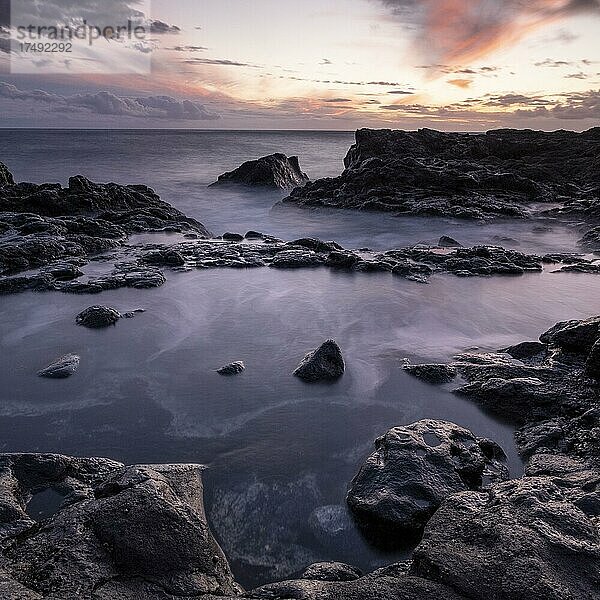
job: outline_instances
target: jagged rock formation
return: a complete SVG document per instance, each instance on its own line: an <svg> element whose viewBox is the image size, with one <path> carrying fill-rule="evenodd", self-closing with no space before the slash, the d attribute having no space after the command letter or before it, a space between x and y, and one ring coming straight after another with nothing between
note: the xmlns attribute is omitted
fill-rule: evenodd
<svg viewBox="0 0 600 600"><path fill-rule="evenodd" d="M600 219L600 127L580 134L566 131L547 133L528 130L498 130L478 135L439 132L422 128L417 132L361 129L356 132L356 142L346 155L344 172L338 177L318 180L294 191L282 202L308 206L320 206L361 210L379 210L398 214L429 215L473 219L501 217L524 218L534 211L536 203L559 202L563 207L555 213Z"/></svg>
<svg viewBox="0 0 600 600"><path fill-rule="evenodd" d="M1 454L0 459L0 587L6 600L45 598L56 600L75 598L101 600L145 598L160 600L186 597L235 595L242 590L233 580L227 561L208 528L202 502L203 491L199 465L144 465L128 467L106 459L80 459L57 455ZM54 512L37 522L25 512L32 496L50 491L59 498Z"/></svg>
<svg viewBox="0 0 600 600"><path fill-rule="evenodd" d="M73 268L85 263L88 257L118 248L126 242L128 234L152 231L171 231L192 232L207 238L208 232L201 223L188 217L158 197L150 188L140 185L123 186L112 183L98 185L81 176L71 177L67 188L57 184L48 184L14 183L8 170L2 165L0 174L0 274L9 274L44 266L58 261L69 262ZM46 276L57 279L52 273L46 272Z"/></svg>
<svg viewBox="0 0 600 600"><path fill-rule="evenodd" d="M222 174L212 186L236 185L282 189L292 188L303 185L309 181L308 176L300 168L298 157L288 157L282 153L277 153L246 162L233 171Z"/></svg>

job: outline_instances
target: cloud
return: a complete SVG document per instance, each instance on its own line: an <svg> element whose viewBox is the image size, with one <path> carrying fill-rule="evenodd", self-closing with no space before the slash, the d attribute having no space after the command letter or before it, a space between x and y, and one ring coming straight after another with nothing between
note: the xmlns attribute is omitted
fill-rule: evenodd
<svg viewBox="0 0 600 600"><path fill-rule="evenodd" d="M329 59L325 58L323 58L319 64L322 65L332 65L333 63Z"/></svg>
<svg viewBox="0 0 600 600"><path fill-rule="evenodd" d="M182 31L178 26L169 24L164 22L160 20L155 20L150 23L150 32L154 34L162 35L167 34L178 34Z"/></svg>
<svg viewBox="0 0 600 600"><path fill-rule="evenodd" d="M57 112L66 112L73 110L88 112L92 114L153 119L190 120L190 121L219 119L218 115L210 111L200 104L189 100L181 100L165 95L141 97L127 97L119 96L107 91L102 91L91 94L59 95L41 90L22 90L11 84L4 82L0 82L0 98L8 100L28 102L34 104L42 104Z"/></svg>
<svg viewBox="0 0 600 600"><path fill-rule="evenodd" d="M261 68L260 65L223 59L197 58L191 58L182 61L187 64L206 65L235 66L238 67Z"/></svg>
<svg viewBox="0 0 600 600"><path fill-rule="evenodd" d="M204 51L208 50L208 48L203 46L189 45L185 45L187 46L177 46L169 48L164 49L179 52L195 52Z"/></svg>
<svg viewBox="0 0 600 600"><path fill-rule="evenodd" d="M323 102L332 103L347 103L352 102L352 100L347 98L333 98L329 99L323 99Z"/></svg>
<svg viewBox="0 0 600 600"><path fill-rule="evenodd" d="M375 0L389 9L407 24L417 28L417 37L421 51L435 62L454 64L468 64L502 47L515 43L531 32L544 26L578 14L600 15L600 0L391 0Z"/></svg>
<svg viewBox="0 0 600 600"><path fill-rule="evenodd" d="M545 67L556 68L568 66L571 66L575 63L567 61L548 59L544 59L546 60L534 63L535 66L540 67Z"/></svg>
<svg viewBox="0 0 600 600"><path fill-rule="evenodd" d="M456 79L448 80L448 83L456 87L458 87L462 89L467 89L471 86L473 82L471 79L458 78Z"/></svg>
<svg viewBox="0 0 600 600"><path fill-rule="evenodd" d="M412 91L406 90L392 90L387 92L388 94L401 95L412 95L416 92Z"/></svg>

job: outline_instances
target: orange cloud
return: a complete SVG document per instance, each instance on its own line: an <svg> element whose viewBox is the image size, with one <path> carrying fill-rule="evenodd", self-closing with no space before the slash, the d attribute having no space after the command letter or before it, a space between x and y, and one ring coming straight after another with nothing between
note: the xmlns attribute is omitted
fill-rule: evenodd
<svg viewBox="0 0 600 600"><path fill-rule="evenodd" d="M458 78L460 79L453 79L448 81L449 84L453 85L462 89L466 89L470 87L473 82L472 80L468 79L462 79Z"/></svg>
<svg viewBox="0 0 600 600"><path fill-rule="evenodd" d="M416 21L419 26L419 46L432 61L454 65L471 63L501 48L515 43L534 30L574 15L586 13L600 15L600 0L380 0L402 18Z"/></svg>

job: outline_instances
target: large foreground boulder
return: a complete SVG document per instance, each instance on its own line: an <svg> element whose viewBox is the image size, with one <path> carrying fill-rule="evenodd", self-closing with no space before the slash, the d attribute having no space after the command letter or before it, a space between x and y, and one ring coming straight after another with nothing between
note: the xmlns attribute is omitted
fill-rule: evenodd
<svg viewBox="0 0 600 600"><path fill-rule="evenodd" d="M423 420L407 426L393 428L375 442L376 451L367 459L351 483L347 498L348 505L361 524L373 538L394 536L399 532L419 532L446 498L455 493L470 490L480 490L494 482L508 479L508 471L503 462L505 457L501 448L492 441L478 438L471 432L450 422L431 420Z"/></svg>
<svg viewBox="0 0 600 600"><path fill-rule="evenodd" d="M345 368L345 364L341 350L337 343L332 340L328 340L317 349L306 354L301 362L296 369L293 374L298 377L308 382L315 382L323 380L331 380L339 378L344 374Z"/></svg>
<svg viewBox="0 0 600 600"><path fill-rule="evenodd" d="M246 162L236 169L219 176L218 181L210 186L237 185L283 189L292 188L304 185L310 180L300 167L298 157L289 157L279 152L259 159Z"/></svg>
<svg viewBox="0 0 600 600"><path fill-rule="evenodd" d="M4 552L0 567L4 573L0 581L52 599L81 598L99 600L144 598L162 600L177 597L196 597L208 594L223 596L236 594L240 589L234 582L226 559L209 530L204 513L199 465L151 465L127 467L119 463L103 459L79 459L56 455L2 454L0 458L0 539ZM27 505L34 496L49 491L63 500L37 524L27 513ZM38 596L4 595L7 600Z"/></svg>

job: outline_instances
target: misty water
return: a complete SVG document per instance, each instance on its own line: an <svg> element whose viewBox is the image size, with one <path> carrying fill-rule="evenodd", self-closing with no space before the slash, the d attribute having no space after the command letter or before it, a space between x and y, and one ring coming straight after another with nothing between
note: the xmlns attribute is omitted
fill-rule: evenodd
<svg viewBox="0 0 600 600"><path fill-rule="evenodd" d="M501 422L443 388L428 386L406 375L400 368L403 357L418 361L444 361L469 348L495 349L535 337L558 320L581 318L597 312L600 276L546 272L522 276L464 279L439 274L427 286L380 273L338 273L325 269L286 271L267 269L167 272L168 282L156 290L114 290L98 296L28 293L0 298L0 450L58 452L83 456L100 455L128 462L196 462L207 466L204 476L208 516L239 580L249 586L294 574L313 561L342 560L368 570L408 555L410 544L389 555L375 549L362 538L342 508L348 483L373 446L373 440L391 427L424 418L448 419L498 441L507 451L512 475L519 476L522 467L515 450L512 425ZM525 222L502 222L484 225L441 219L399 218L387 215L272 207L284 194L212 190L205 186L245 160L278 151L297 156L310 178L338 175L353 134L331 133L3 131L0 141L0 156L19 180L67 182L69 176L80 173L94 180L149 184L164 198L215 232L258 230L287 239L310 236L336 240L347 247L385 249L418 242L433 243L444 233L466 244L497 243L527 252L575 251L578 232L551 222L544 229ZM347 362L347 374L334 384L308 385L290 375L304 354L331 336L339 342ZM74 315L95 302L110 305L122 311L142 308L146 311L107 330L91 331L74 325ZM37 370L68 351L82 356L77 375L61 382L36 378ZM311 526L318 512L335 515L344 533L331 543ZM233 360L244 360L248 370L237 378L221 378L213 370Z"/></svg>

